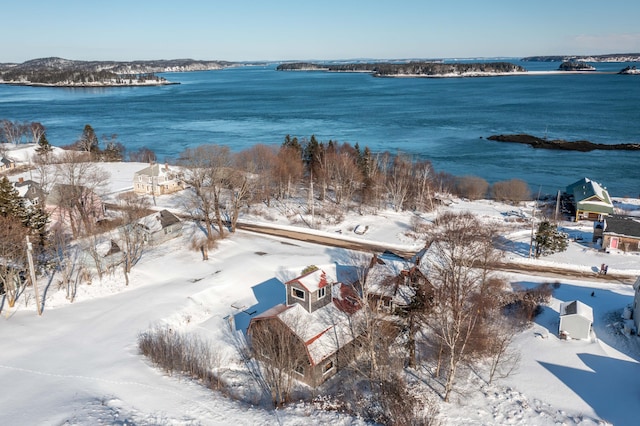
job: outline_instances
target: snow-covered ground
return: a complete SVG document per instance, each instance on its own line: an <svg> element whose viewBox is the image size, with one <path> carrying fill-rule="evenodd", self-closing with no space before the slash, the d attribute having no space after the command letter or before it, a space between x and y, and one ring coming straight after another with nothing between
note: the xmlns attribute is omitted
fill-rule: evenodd
<svg viewBox="0 0 640 426"><path fill-rule="evenodd" d="M119 272L78 288L74 303L68 302L56 276L41 279L40 294L45 294L44 314L38 317L30 288L12 310L3 305L0 314L0 425L93 425L97 424L176 425L278 424L295 425L322 424L355 425L364 423L361 419L315 409L305 403L274 411L222 396L188 379L168 375L154 367L137 352L137 335L156 324L165 324L177 330L191 330L212 341L223 361L237 396L256 386L243 372L244 367L235 350L235 330L248 322L246 311L261 311L285 298L278 281L292 277L311 264L352 265L359 256L346 250L240 232L220 242L204 262L199 252L189 250L186 235L146 252L131 274L128 288ZM640 413L640 337L621 335L618 326L623 308L632 302L633 291L628 282L550 278L509 273L505 275L514 286L529 286L544 282L557 282L553 300L530 328L516 337L515 344L522 356L514 374L489 386L473 376L460 378L460 390L448 404L440 403L440 417L444 425L555 425L638 424ZM640 273L640 256L600 252L590 243L589 226L566 223L567 233L584 239L571 242L568 251L537 260L528 260L529 224L514 219L513 207L489 201L470 202L455 199L447 209L471 211L486 219L505 225L507 256L512 260L591 270L604 262L610 265L610 271L633 278ZM351 212L339 223L316 222L316 232L383 243L411 250L421 246L419 236L412 232L412 213L381 211L375 216ZM557 337L559 303L578 299L594 308L594 338L590 341L564 341ZM112 174L110 193L130 189L133 173L145 164L106 164ZM291 226L281 213L305 208L292 202L273 206L272 212L258 212L243 219ZM180 208L179 198L164 196L156 198L159 207ZM638 199L618 203L633 211L640 209ZM362 236L353 232L357 226L369 228ZM434 218L432 214L419 217L426 222Z"/></svg>

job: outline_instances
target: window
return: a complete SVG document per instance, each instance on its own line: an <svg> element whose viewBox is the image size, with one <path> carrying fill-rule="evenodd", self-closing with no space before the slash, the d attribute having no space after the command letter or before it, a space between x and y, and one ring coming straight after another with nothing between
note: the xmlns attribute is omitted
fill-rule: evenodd
<svg viewBox="0 0 640 426"><path fill-rule="evenodd" d="M323 367L323 375L328 373L334 369L334 364L332 360L330 361L328 361Z"/></svg>
<svg viewBox="0 0 640 426"><path fill-rule="evenodd" d="M300 364L299 364L294 368L294 372L302 376L304 376L304 365Z"/></svg>
<svg viewBox="0 0 640 426"><path fill-rule="evenodd" d="M299 289L292 287L291 295L296 298L303 300L305 300L305 292Z"/></svg>
<svg viewBox="0 0 640 426"><path fill-rule="evenodd" d="M318 299L321 299L325 297L326 293L326 287L323 287L318 289L317 294Z"/></svg>

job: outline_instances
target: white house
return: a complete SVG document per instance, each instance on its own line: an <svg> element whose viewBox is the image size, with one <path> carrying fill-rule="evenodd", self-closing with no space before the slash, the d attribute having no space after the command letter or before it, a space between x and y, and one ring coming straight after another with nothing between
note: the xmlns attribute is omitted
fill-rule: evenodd
<svg viewBox="0 0 640 426"><path fill-rule="evenodd" d="M139 220L137 224L138 233L140 231L145 242L154 244L158 244L182 235L182 231L183 223L176 215L165 209L144 217Z"/></svg>
<svg viewBox="0 0 640 426"><path fill-rule="evenodd" d="M168 164L161 165L156 163L134 173L133 184L134 192L139 194L160 195L173 193L184 189L184 184L181 172L170 168Z"/></svg>
<svg viewBox="0 0 640 426"><path fill-rule="evenodd" d="M593 321L593 311L591 307L579 301L573 301L561 303L560 308L560 317L559 334L568 338L579 339L590 339Z"/></svg>

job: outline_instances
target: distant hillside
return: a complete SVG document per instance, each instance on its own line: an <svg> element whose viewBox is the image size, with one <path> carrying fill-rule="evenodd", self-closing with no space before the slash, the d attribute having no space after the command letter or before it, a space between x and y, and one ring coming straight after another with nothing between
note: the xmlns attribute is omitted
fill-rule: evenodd
<svg viewBox="0 0 640 426"><path fill-rule="evenodd" d="M278 65L277 70L284 71L290 71L295 70L302 71L317 70L337 72L369 72L376 77L397 77L404 76L427 77L450 76L471 76L523 72L527 72L524 68L508 62L453 63L431 62L383 63L360 63L338 64L327 64L299 62Z"/></svg>
<svg viewBox="0 0 640 426"><path fill-rule="evenodd" d="M567 62L571 61L592 62L640 62L640 53L625 53L623 54L586 55L582 56L578 55L550 56L537 56L525 57L521 59L522 61L541 62Z"/></svg>
<svg viewBox="0 0 640 426"><path fill-rule="evenodd" d="M200 61L187 59L119 62L113 61L79 61L53 57L30 60L19 64L0 64L0 82L13 84L36 85L69 86L115 86L167 84L172 84L164 78L156 76L155 73L222 69L233 64L228 62L214 61Z"/></svg>

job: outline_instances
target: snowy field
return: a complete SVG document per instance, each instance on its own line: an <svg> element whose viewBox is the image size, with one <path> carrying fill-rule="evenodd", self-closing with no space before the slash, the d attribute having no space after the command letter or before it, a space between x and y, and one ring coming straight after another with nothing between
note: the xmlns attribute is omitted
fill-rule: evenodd
<svg viewBox="0 0 640 426"><path fill-rule="evenodd" d="M241 395L254 388L235 350L237 339L234 330L249 322L245 311L262 311L284 299L284 291L275 279L285 280L299 274L307 265L352 265L360 256L346 250L237 232L211 251L209 261L202 261L200 253L187 249L187 235L146 252L131 274L128 288L120 272L78 287L76 299L70 304L56 277L43 277L39 287L45 294L44 314L37 317L31 289L22 294L13 310L3 305L0 314L0 425L306 425L313 424L358 425L364 421L342 414L322 411L301 403L276 411L237 401L206 389L191 380L166 374L155 368L137 352L137 336L157 324L166 324L176 330L190 330L211 341L223 360L236 394ZM629 284L640 272L639 255L600 252L591 243L589 226L565 223L566 232L574 238L567 251L538 260L528 259L529 228L526 222L511 220L513 207L488 201L468 202L456 199L447 209L472 211L484 219L505 225L506 257L515 262L532 262L589 271L605 262L613 273L630 278L621 282L596 279L577 280L505 273L512 285L529 286L544 282L557 283L553 299L531 327L514 340L522 356L518 368L512 375L489 386L472 375L461 377L451 403L440 403L440 419L444 425L637 425L640 418L640 337L623 335L619 330L622 310L632 302L633 290ZM411 213L379 212L377 216L350 213L339 223L320 225L315 232L382 243L411 250L420 248L420 238L411 231ZM567 341L557 338L559 304L571 300L581 300L594 310L594 337L588 341ZM130 189L133 173L145 164L111 164L111 194ZM277 213L297 210L298 204L275 205L272 211L242 218L283 226L292 224ZM179 197L162 196L156 200L159 207L180 208ZM617 200L619 205L636 214L640 206L637 200ZM355 234L354 229L369 226L364 234ZM435 216L424 215L420 220L429 221Z"/></svg>

